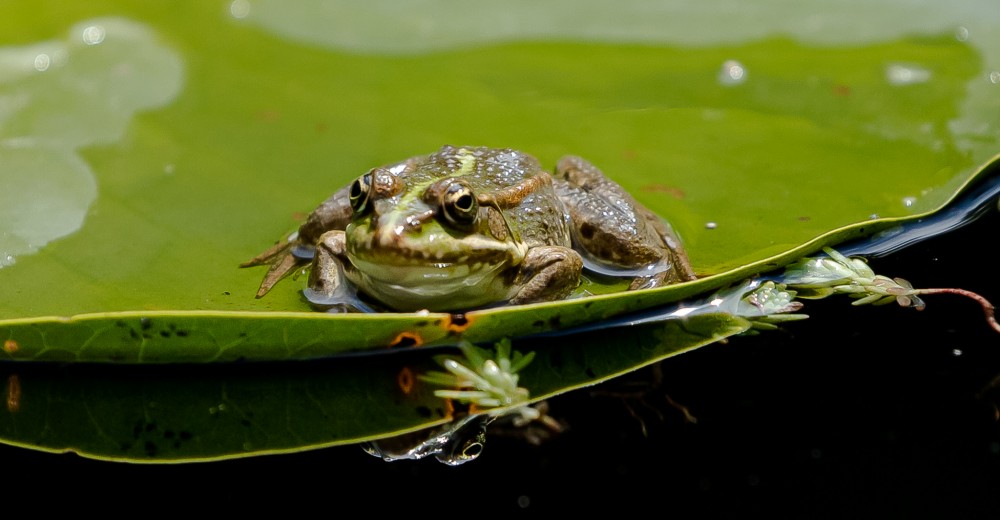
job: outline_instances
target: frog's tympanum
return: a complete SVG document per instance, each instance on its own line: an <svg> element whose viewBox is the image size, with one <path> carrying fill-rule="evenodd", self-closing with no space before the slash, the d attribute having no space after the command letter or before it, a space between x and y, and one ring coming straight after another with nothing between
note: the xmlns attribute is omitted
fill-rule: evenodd
<svg viewBox="0 0 1000 520"><path fill-rule="evenodd" d="M271 265L256 296L261 297L284 276L311 262L307 299L319 307L334 310L373 310L369 304L396 310L455 311L500 304L521 304L566 298L579 285L583 268L602 275L632 278L630 289L648 288L695 279L685 253L670 225L648 210L595 167L579 157L569 156L559 160L553 175L543 170L535 157L512 149L445 146L436 152L370 170L323 202L291 237L242 265Z"/></svg>

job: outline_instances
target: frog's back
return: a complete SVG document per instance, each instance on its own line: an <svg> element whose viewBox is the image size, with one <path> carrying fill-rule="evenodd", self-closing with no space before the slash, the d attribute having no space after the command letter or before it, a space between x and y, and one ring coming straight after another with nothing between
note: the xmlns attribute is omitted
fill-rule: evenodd
<svg viewBox="0 0 1000 520"><path fill-rule="evenodd" d="M411 160L426 160L420 169L437 178L449 177L460 177L466 180L476 192L491 193L518 185L542 171L540 164L536 158L523 152L507 148L473 147L464 146L460 147L446 145L433 154L416 157Z"/></svg>

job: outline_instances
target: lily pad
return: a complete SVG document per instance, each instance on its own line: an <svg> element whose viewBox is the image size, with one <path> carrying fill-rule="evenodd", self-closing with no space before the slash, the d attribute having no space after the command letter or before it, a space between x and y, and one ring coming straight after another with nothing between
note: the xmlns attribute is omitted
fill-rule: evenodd
<svg viewBox="0 0 1000 520"><path fill-rule="evenodd" d="M781 0L756 3L738 21L701 4L667 14L640 2L625 2L610 13L598 2L509 3L489 30L479 29L480 16L447 8L447 2L422 2L420 14L378 3L304 2L291 6L241 0L223 3L189 2L168 6L9 1L0 20L0 191L0 360L160 364L256 361L312 360L345 353L386 352L386 347L452 345L461 339L484 342L561 330L702 295L830 246L927 219L987 172L1000 144L999 57L991 28L997 15L986 9L946 12L934 6L875 7L862 25L846 0L807 12ZM327 195L372 166L435 150L443 143L515 147L537 155L545 165L570 152L587 157L675 226L701 279L668 288L450 315L440 314L326 315L314 312L300 295L305 279L285 280L262 300L253 297L263 272L236 267L296 227L299 220ZM213 458L237 454L233 448L170 452L157 440L153 452L123 440L140 422L115 425L114 443L99 448L76 428L58 441L12 435L12 442L85 452L108 458ZM304 438L301 445L314 446L380 436L432 424L441 417L404 415L401 423L375 421L368 430L337 429L330 439ZM543 395L599 381L626 368L617 367L575 382L554 376L534 381ZM30 410L27 397L8 416L8 432L32 430L15 422ZM289 451L293 443L250 440L249 451ZM747 325L718 319L709 339L734 334ZM676 346L621 361L636 367L681 348ZM46 369L5 363L9 376ZM372 366L399 363L377 355ZM202 410L217 398L193 399ZM168 431L181 433L179 418Z"/></svg>
<svg viewBox="0 0 1000 520"><path fill-rule="evenodd" d="M450 422L453 413L445 401L432 394L435 388L415 379L435 367L430 358L415 350L391 356L359 357L315 362L216 366L200 365L177 367L84 365L0 367L0 376L7 377L8 407L0 412L0 440L6 443L54 452L71 451L93 458L139 462L172 462L219 459L282 452L300 451L398 435ZM581 348L564 349L544 348L545 340L519 342L517 349L536 352L536 358L522 373L522 382L533 389L533 402L577 387L590 385L745 330L749 324L744 319L728 315L703 315L692 319L597 333Z"/></svg>

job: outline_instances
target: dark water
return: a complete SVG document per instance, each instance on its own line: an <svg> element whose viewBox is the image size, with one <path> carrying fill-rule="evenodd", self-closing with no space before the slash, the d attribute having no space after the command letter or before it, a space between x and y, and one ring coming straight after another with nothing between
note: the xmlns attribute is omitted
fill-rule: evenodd
<svg viewBox="0 0 1000 520"><path fill-rule="evenodd" d="M1000 389L990 385L1000 374L1000 335L986 325L980 306L957 295L932 295L924 312L896 307L852 307L845 296L805 304L811 319L786 325L783 330L707 346L661 363L662 378L657 385L649 369L617 382L551 399L551 414L568 425L567 431L538 446L492 433L480 459L454 468L429 460L384 463L353 446L213 463L159 466L111 463L0 446L6 501L35 499L113 508L171 505L188 510L204 501L217 507L278 505L290 511L309 506L334 516L355 505L373 512L423 512L458 517L494 512L581 513L612 506L626 512L649 509L657 516L742 516L759 512L782 518L935 517L995 519L1000 513ZM971 224L870 262L877 273L906 278L918 287L962 287L1000 302L999 262L987 252L996 245L1000 220L994 208ZM635 390L627 382L640 382L644 395L627 400L613 393ZM668 398L688 409L698 422L690 423Z"/></svg>

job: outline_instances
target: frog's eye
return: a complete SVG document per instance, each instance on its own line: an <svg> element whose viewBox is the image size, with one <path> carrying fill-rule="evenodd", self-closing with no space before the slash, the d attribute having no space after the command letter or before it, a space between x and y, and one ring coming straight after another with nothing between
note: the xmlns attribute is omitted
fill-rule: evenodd
<svg viewBox="0 0 1000 520"><path fill-rule="evenodd" d="M446 190L442 196L441 205L442 212L444 216L450 223L461 226L466 226L474 223L478 215L478 203L474 194L469 186L459 183L452 183Z"/></svg>
<svg viewBox="0 0 1000 520"><path fill-rule="evenodd" d="M349 193L349 202L355 214L361 214L367 209L372 185L372 174L369 172L356 179L351 185Z"/></svg>

